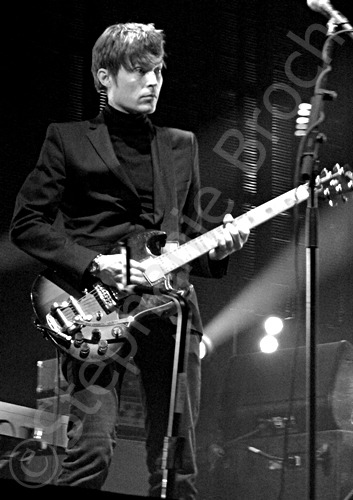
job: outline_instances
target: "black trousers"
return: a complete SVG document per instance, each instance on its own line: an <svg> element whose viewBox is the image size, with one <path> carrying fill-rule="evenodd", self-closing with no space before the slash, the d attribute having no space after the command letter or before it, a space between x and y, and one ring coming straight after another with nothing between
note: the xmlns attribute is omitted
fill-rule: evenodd
<svg viewBox="0 0 353 500"><path fill-rule="evenodd" d="M107 477L117 439L116 431L119 420L119 389L126 367L123 363L110 363L103 366L82 363L70 358L63 358L63 372L67 378L72 395L68 431L68 443L57 485L67 485L101 489ZM149 474L149 496L161 497L163 443L167 432L175 345L175 327L167 320L158 319L146 324L144 331L132 332L134 341L129 347L122 358L128 360L133 353L134 364L139 368L139 378L145 415L147 463ZM178 435L173 447L168 454L173 461L170 479L173 489L168 498L194 500L196 496L195 482L197 473L196 460L195 428L199 411L201 380L201 372L199 352L200 335L192 331L188 338L186 355L187 369L183 394L183 404L178 427Z"/></svg>

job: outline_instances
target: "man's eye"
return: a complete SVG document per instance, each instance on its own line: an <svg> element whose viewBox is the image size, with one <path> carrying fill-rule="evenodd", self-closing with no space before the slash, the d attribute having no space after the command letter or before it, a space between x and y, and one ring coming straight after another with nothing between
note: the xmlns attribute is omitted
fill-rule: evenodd
<svg viewBox="0 0 353 500"><path fill-rule="evenodd" d="M143 68L141 67L136 67L135 66L134 71L140 74L144 74L145 72Z"/></svg>

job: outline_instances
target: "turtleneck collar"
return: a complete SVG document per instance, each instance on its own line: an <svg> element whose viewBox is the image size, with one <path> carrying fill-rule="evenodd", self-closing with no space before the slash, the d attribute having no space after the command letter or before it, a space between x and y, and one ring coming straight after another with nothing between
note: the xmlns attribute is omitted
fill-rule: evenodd
<svg viewBox="0 0 353 500"><path fill-rule="evenodd" d="M116 132L129 135L137 133L140 134L149 134L152 130L152 125L150 120L147 115L141 114L131 114L122 112L112 107L111 105L107 104L103 110L104 119L109 129L113 130Z"/></svg>

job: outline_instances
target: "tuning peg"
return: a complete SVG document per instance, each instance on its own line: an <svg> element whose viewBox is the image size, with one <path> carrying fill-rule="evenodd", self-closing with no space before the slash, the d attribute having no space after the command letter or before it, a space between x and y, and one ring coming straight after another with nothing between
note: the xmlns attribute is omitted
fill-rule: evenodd
<svg viewBox="0 0 353 500"><path fill-rule="evenodd" d="M350 166L347 164L345 164L343 168L344 170L344 175L347 181L347 186L349 189L353 189L353 174L351 170L350 171Z"/></svg>
<svg viewBox="0 0 353 500"><path fill-rule="evenodd" d="M330 173L327 168L323 168L320 173L320 178L322 179L327 177Z"/></svg>
<svg viewBox="0 0 353 500"><path fill-rule="evenodd" d="M349 174L352 175L351 169L349 164L347 162L343 167L344 171Z"/></svg>
<svg viewBox="0 0 353 500"><path fill-rule="evenodd" d="M321 172L316 179L319 196L327 201L330 207L334 207L338 205L334 200L340 197L344 204L350 200L345 194L348 191L353 191L353 173L347 164L342 167L337 163L336 163L330 172L325 167Z"/></svg>
<svg viewBox="0 0 353 500"><path fill-rule="evenodd" d="M341 167L340 167L339 163L336 163L333 168L332 171L333 174L337 174L341 171L342 171Z"/></svg>

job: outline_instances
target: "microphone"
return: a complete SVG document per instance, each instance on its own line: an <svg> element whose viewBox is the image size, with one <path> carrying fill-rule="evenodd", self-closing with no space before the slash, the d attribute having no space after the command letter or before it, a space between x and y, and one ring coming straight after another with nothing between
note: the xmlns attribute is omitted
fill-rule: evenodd
<svg viewBox="0 0 353 500"><path fill-rule="evenodd" d="M331 20L333 20L335 24L339 25L341 29L348 30L353 30L353 28L346 17L337 10L331 5L330 0L307 0L307 4L309 8L316 12L318 12L322 14ZM353 31L348 35L353 38Z"/></svg>

